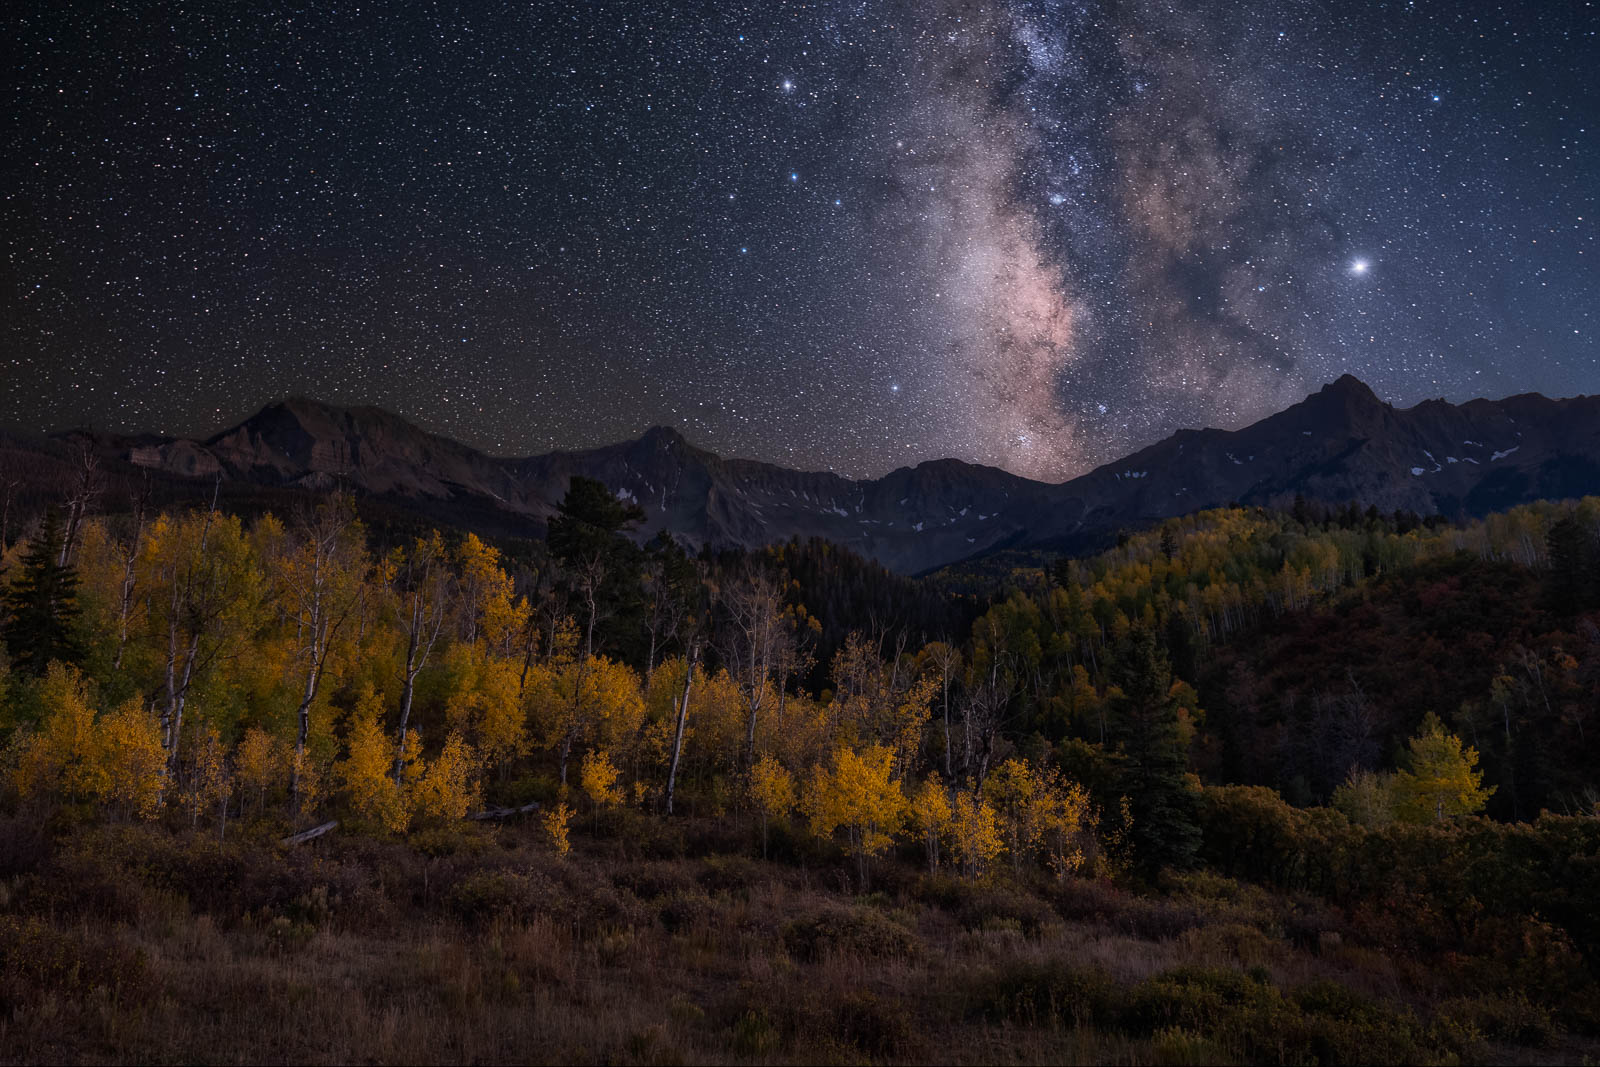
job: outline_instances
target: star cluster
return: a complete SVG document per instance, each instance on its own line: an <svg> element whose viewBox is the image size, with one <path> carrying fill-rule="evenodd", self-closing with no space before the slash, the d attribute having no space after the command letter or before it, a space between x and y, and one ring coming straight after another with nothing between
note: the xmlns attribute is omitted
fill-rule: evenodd
<svg viewBox="0 0 1600 1067"><path fill-rule="evenodd" d="M665 422L715 451L860 476L947 454L1044 478L1068 477L1188 425L1239 426L1351 371L1395 403L1538 390L1561 396L1600 388L1595 230L1600 12L1590 3L1541 4L944 0L729 4L534 0L533 4L256 6L36 5L8 16L11 116L0 171L0 424L207 433L287 393L381 406L500 455L595 445Z"/></svg>

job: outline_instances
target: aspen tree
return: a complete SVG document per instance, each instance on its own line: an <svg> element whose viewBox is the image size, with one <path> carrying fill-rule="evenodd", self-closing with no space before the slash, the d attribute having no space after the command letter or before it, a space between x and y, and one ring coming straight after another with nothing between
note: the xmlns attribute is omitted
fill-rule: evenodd
<svg viewBox="0 0 1600 1067"><path fill-rule="evenodd" d="M402 669L402 688L392 772L396 784L400 782L417 677L426 665L449 617L454 579L448 564L447 552L440 534L435 529L426 537L418 537L406 551L395 550L388 563L400 600L399 621L407 642Z"/></svg>
<svg viewBox="0 0 1600 1067"><path fill-rule="evenodd" d="M158 721L138 697L133 697L102 718L98 724L105 760L105 801L121 807L136 818L149 819L157 815L161 806L165 766L165 753L162 747Z"/></svg>
<svg viewBox="0 0 1600 1067"><path fill-rule="evenodd" d="M750 796L760 815L762 832L763 858L767 856L769 820L786 816L795 803L796 795L793 777L785 767L770 755L765 755L751 769L749 788Z"/></svg>
<svg viewBox="0 0 1600 1067"><path fill-rule="evenodd" d="M438 757L433 759L415 788L416 809L422 817L440 820L457 820L465 817L478 800L478 790L475 776L476 758L469 745L459 733L451 733Z"/></svg>
<svg viewBox="0 0 1600 1067"><path fill-rule="evenodd" d="M941 839L948 834L952 820L952 810L949 792L937 774L931 774L917 789L910 799L909 812L911 824L920 834L927 858L930 873L935 873L939 867Z"/></svg>
<svg viewBox="0 0 1600 1067"><path fill-rule="evenodd" d="M813 833L827 838L840 828L846 832L847 850L857 861L861 887L867 886L870 859L885 850L904 819L907 804L898 784L891 777L895 753L885 745L872 745L859 754L845 746L835 748L830 767L818 766L806 790L804 802Z"/></svg>
<svg viewBox="0 0 1600 1067"><path fill-rule="evenodd" d="M1396 811L1400 818L1414 822L1438 822L1453 817L1481 811L1495 787L1482 787L1483 772L1477 769L1478 752L1470 746L1464 746L1459 737L1447 731L1436 714L1428 712L1418 733L1409 743L1406 768L1398 772L1392 780Z"/></svg>
<svg viewBox="0 0 1600 1067"><path fill-rule="evenodd" d="M296 542L277 564L279 595L289 617L295 624L303 669L301 698L296 712L297 728L291 778L291 795L298 805L309 764L306 747L311 731L311 713L341 630L354 614L363 595L367 564L361 527L354 514L351 498L338 494L318 506L313 513L302 521Z"/></svg>

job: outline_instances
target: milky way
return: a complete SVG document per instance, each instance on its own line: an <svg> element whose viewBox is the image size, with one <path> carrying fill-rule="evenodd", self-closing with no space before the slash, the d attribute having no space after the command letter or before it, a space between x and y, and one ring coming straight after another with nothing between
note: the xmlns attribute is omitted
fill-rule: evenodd
<svg viewBox="0 0 1600 1067"><path fill-rule="evenodd" d="M1046 478L1065 478L1189 425L1240 426L1352 371L1396 403L1535 390L1564 395L1600 388L1596 327L1596 13L1590 4L1035 3L584 3L476 4L470 12L204 4L167 17L47 4L7 18L11 107L0 200L0 424L205 433L289 392L391 408L426 426L503 455L600 444L663 422L716 451L856 475L949 455Z"/></svg>

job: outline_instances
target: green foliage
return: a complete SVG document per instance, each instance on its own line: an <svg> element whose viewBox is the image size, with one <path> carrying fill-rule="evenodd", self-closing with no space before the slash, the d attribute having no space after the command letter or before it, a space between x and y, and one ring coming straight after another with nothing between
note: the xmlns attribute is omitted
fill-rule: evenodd
<svg viewBox="0 0 1600 1067"><path fill-rule="evenodd" d="M1393 821L1395 804L1395 783L1393 774L1381 774L1366 770L1354 769L1345 783L1336 789L1331 800L1331 806L1343 814L1355 825L1370 827L1382 827Z"/></svg>
<svg viewBox="0 0 1600 1067"><path fill-rule="evenodd" d="M562 564L583 624L586 653L593 651L594 634L603 616L631 618L641 609L640 582L642 558L639 550L625 535L645 517L638 505L624 502L599 481L575 475L549 526L547 539L551 556Z"/></svg>
<svg viewBox="0 0 1600 1067"><path fill-rule="evenodd" d="M77 601L79 579L73 566L61 562L64 534L59 516L52 508L20 561L20 572L12 578L0 601L3 616L5 640L12 668L21 673L42 676L50 662L78 663L84 655L84 645L76 627L80 611Z"/></svg>
<svg viewBox="0 0 1600 1067"><path fill-rule="evenodd" d="M1120 751L1127 759L1120 790L1130 798L1132 817L1131 835L1137 861L1149 873L1165 867L1185 867L1192 863L1200 838L1195 820L1196 794L1187 777L1187 756L1169 667L1151 632L1139 627L1117 649L1113 677L1120 693L1112 698L1116 740Z"/></svg>

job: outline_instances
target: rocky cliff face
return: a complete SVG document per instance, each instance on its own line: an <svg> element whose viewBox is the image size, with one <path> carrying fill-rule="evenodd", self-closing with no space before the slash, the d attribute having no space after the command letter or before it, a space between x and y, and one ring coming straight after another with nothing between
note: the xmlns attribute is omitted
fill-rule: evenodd
<svg viewBox="0 0 1600 1067"><path fill-rule="evenodd" d="M574 474L597 478L646 511L645 537L664 529L689 546L757 546L799 537L826 537L903 572L918 572L1007 547L1095 548L1117 530L1230 502L1279 506L1302 494L1308 499L1450 515L1481 514L1536 498L1600 493L1600 396L1553 400L1535 394L1455 405L1433 400L1403 411L1384 403L1358 380L1347 375L1286 410L1238 431L1188 430L1064 484L1045 484L954 460L931 461L861 481L718 456L695 447L674 431L657 426L633 442L522 459L495 458L413 426L381 408L343 409L300 398L279 402L211 439L100 438L108 458L186 478L319 490L339 485L438 515L442 506L468 516L498 515L498 527L539 536Z"/></svg>

